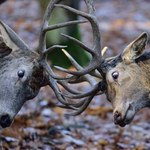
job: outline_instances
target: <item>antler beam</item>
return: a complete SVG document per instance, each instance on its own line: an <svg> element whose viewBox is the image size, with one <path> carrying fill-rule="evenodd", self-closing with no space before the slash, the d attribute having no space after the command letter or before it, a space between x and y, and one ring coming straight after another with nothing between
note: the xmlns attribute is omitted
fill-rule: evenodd
<svg viewBox="0 0 150 150"><path fill-rule="evenodd" d="M75 111L70 115L75 115L79 114L84 111L89 104L93 98L95 96L98 94L102 94L103 92L100 87L100 83L97 83L97 80L102 80L102 77L98 70L98 68L102 61L103 61L101 53L101 45L100 32L97 19L95 15L95 11L93 3L93 0L85 0L86 6L87 4L88 13L83 12L70 7L63 4L57 4L62 1L60 0L51 0L47 8L44 18L40 36L39 45L39 53L41 56L41 63L46 70L49 75L49 84L55 93L57 98L60 102L63 105L60 105L61 107L71 109ZM49 31L68 26L75 24L84 23L86 22L89 21L91 25L93 33L93 44L92 48L90 48L82 42L75 38L65 34L60 34L64 37L74 42L92 56L92 59L88 66L84 68L78 64L72 56L63 49L67 46L60 45L56 45L49 47L51 48L46 48L46 33ZM73 71L65 69L61 67L55 66L58 70L65 72L70 75L65 77L61 77L55 74L46 61L46 57L47 53L52 51L56 49L54 48L61 48L72 64L75 67L76 71ZM49 25L48 23L51 15L55 7L62 8L70 12L80 16L86 19L87 20L78 20L70 21L53 25ZM74 84L80 83L85 81L90 84L91 88L88 92L80 91L70 88L71 85ZM59 85L60 85L65 89L66 93L63 93ZM80 100L76 100L76 102L72 102L68 99L82 99Z"/></svg>

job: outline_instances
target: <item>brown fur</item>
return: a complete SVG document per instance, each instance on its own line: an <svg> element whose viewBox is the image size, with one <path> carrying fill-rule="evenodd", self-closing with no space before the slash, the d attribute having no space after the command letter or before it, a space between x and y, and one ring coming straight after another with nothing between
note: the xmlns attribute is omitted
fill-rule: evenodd
<svg viewBox="0 0 150 150"><path fill-rule="evenodd" d="M120 56L117 57L111 61L107 62L107 70L105 67L105 79L107 84L106 87L107 87L106 94L109 101L111 101L113 108L114 115L114 119L115 123L121 125L119 126L124 126L132 121L136 113L136 112L145 107L149 107L150 105L150 96L149 98L150 90L150 54L146 53L142 55L141 55L145 47L147 40L147 34L144 33L134 41L127 46ZM113 74L114 72L118 74L117 80L113 78Z"/></svg>

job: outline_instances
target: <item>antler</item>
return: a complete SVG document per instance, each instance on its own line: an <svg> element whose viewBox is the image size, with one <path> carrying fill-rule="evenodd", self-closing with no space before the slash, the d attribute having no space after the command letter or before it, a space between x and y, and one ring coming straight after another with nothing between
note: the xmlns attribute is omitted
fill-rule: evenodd
<svg viewBox="0 0 150 150"><path fill-rule="evenodd" d="M87 107L93 98L95 96L104 92L103 90L104 88L102 82L96 81L98 80L102 81L102 77L99 71L99 67L103 60L102 58L101 51L101 45L100 32L96 16L95 15L95 10L93 4L93 0L85 0L88 9L88 13L83 12L70 7L63 4L57 4L62 1L60 0L51 0L46 10L41 30L41 33L39 43L39 48L38 52L40 55L41 63L42 65L46 70L49 75L49 84L55 93L57 98L61 103L61 104L63 104L58 106L65 108L72 109L75 111L70 115L77 115L84 111ZM91 63L90 61L89 65L84 68L77 63L72 56L63 49L64 48L67 46L59 45L55 45L49 48L46 48L46 33L49 31L68 26L75 24L83 23L87 21L83 20L80 20L70 21L49 26L48 22L49 20L52 12L55 7L59 7L83 17L84 18L90 22L92 28L93 34L93 47L91 48L75 38L65 34L60 34L64 37L74 42L82 48L87 52L91 54L92 58ZM47 53L52 51L57 48L61 48L72 64L76 69L78 71L73 71L65 69L61 67L56 66L54 67L61 71L65 72L70 75L66 77L61 77L55 74L47 62L46 57L47 59ZM73 89L70 88L70 85L83 82L84 81L85 81L89 83L91 87L91 89L87 92L80 91ZM64 94L61 90L59 85L60 85L64 88L67 93L68 94ZM70 99L81 99L81 101L77 102L71 102Z"/></svg>

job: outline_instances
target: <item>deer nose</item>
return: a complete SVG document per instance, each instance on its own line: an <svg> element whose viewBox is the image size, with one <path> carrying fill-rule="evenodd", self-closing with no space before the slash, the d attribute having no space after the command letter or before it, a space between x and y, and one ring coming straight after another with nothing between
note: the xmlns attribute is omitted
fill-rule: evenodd
<svg viewBox="0 0 150 150"><path fill-rule="evenodd" d="M115 124L117 124L122 120L121 113L120 113L117 111L115 111L114 116L114 120Z"/></svg>
<svg viewBox="0 0 150 150"><path fill-rule="evenodd" d="M0 119L0 125L3 127L1 128L5 128L11 125L11 120L8 114L4 114L6 115L2 115Z"/></svg>

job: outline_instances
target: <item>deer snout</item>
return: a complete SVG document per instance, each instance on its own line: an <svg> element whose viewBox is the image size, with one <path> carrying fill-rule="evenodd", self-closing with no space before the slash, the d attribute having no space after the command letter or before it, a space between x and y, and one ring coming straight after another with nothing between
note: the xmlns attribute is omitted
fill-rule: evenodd
<svg viewBox="0 0 150 150"><path fill-rule="evenodd" d="M130 105L127 105L127 107L124 107L120 110L115 109L114 114L114 123L122 127L123 127L128 124L133 120L135 114L135 110L132 104L128 104Z"/></svg>
<svg viewBox="0 0 150 150"><path fill-rule="evenodd" d="M9 115L7 114L3 115L0 117L0 126L3 128L9 127L11 125L12 121Z"/></svg>
<svg viewBox="0 0 150 150"><path fill-rule="evenodd" d="M114 122L115 124L120 126L123 127L126 125L125 120L125 115L124 115L120 112L116 110L114 113Z"/></svg>
<svg viewBox="0 0 150 150"><path fill-rule="evenodd" d="M116 111L114 113L114 123L117 125L121 125L119 126L123 127L127 124L124 123L124 116L120 113L122 112Z"/></svg>
<svg viewBox="0 0 150 150"><path fill-rule="evenodd" d="M114 116L114 120L115 124L116 124L122 120L122 116L121 113L120 113L117 111L115 111Z"/></svg>
<svg viewBox="0 0 150 150"><path fill-rule="evenodd" d="M126 125L125 121L125 117L121 112L117 111L115 111L114 114L114 122L115 124L120 126L123 127Z"/></svg>

